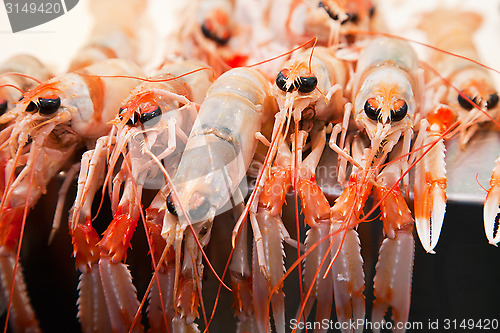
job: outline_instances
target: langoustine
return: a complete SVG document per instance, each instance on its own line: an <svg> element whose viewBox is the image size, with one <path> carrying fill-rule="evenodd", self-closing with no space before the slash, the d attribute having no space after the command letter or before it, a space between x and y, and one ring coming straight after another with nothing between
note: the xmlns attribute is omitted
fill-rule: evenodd
<svg viewBox="0 0 500 333"><path fill-rule="evenodd" d="M262 75L253 69L245 68L231 69L219 77L210 88L204 101L187 143L176 174L171 184L171 192L166 198L166 208L162 233L168 247L172 247L175 252L175 271L174 296L175 310L178 314L174 322L174 327L190 326L198 315L199 295L201 283L199 279L203 271L202 256L204 251L200 247L208 242L213 219L216 215L243 200L242 191L239 187L252 160L258 142L255 136L265 122L269 120L275 111L269 84ZM235 271L239 276L246 277L243 267L241 271ZM205 162L200 166L199 159Z"/></svg>
<svg viewBox="0 0 500 333"><path fill-rule="evenodd" d="M257 325L262 332L269 324L269 310L266 305L267 299L271 297L276 329L282 332L285 328L284 294L280 287L273 291L275 285L280 285L285 270L281 248L283 240L298 248L297 241L291 239L281 219L281 213L286 194L291 187L300 195L305 214L310 218L305 221L312 228L318 227L323 214L316 216L313 201L322 199L322 193L314 180L314 170L322 153L326 134L324 128L327 123L340 121L345 101L343 90L348 78L348 70L346 64L334 56L333 52L323 47L318 47L299 51L286 63L276 76L273 94L278 103L279 111L274 122L272 137L266 159L257 179L256 187L247 204L254 237L253 270L253 294ZM314 134L314 150L302 161L302 151L311 130ZM308 272L315 271L314 258L318 255L314 253L306 266ZM233 242L241 222L241 218L233 232ZM304 276L307 286L312 284L311 276ZM320 307L327 310L328 304L321 303ZM266 161L275 164L270 168L266 165ZM311 184L305 185L306 179L311 179ZM305 244L314 242L309 237ZM315 291L313 302L317 295Z"/></svg>
<svg viewBox="0 0 500 333"><path fill-rule="evenodd" d="M142 212L142 193L145 188L160 189L164 181L162 171L174 173L186 141L197 114L195 103L200 103L212 80L212 72L203 63L195 61L185 61L164 65L155 76L134 88L127 99L121 105L120 112L113 121L113 127L108 135L98 138L95 149L87 151L82 158L77 194L70 218L70 230L73 240L77 268L81 271L79 318L85 331L115 330L122 331L129 329L143 331L141 324L134 321L139 305L130 274L124 263L131 239ZM102 184L108 186L114 215L101 240L93 227L91 220L91 209L93 198ZM162 309L150 307L150 318L161 318ZM148 225L148 232L154 232L153 226ZM162 322L150 325L162 327ZM151 298L159 297L157 291Z"/></svg>
<svg viewBox="0 0 500 333"><path fill-rule="evenodd" d="M164 198L164 200L165 200L165 199Z"/></svg>
<svg viewBox="0 0 500 333"><path fill-rule="evenodd" d="M353 165L348 185L331 209L332 219L340 224L339 229L344 232L352 232L352 226L356 225L369 194L373 191L375 200L380 206L386 239L382 242L374 282L374 290L375 298L372 315L372 321L381 323L388 308L392 308L394 331L401 332L408 319L414 249L412 232L414 222L413 218L400 189L400 183L404 178L404 172L408 170L410 147L419 107L417 103L419 91L416 79L417 59L415 52L405 42L386 38L376 38L367 45L360 55L356 70L356 77L353 93L353 118L361 131L351 140L350 156L336 144L337 136L332 134L330 144L331 148ZM364 316L363 305L364 301L360 290L349 289L344 297L338 298L337 311L339 318L358 320ZM340 276L355 287L360 261L351 258L336 267L341 271L334 271L335 280L341 283ZM352 247L356 248L356 237L345 236L345 241L354 240Z"/></svg>
<svg viewBox="0 0 500 333"><path fill-rule="evenodd" d="M41 84L24 94L23 99L10 111L0 118L0 123L9 123L2 131L10 134L2 143L2 149L10 151L10 158L6 160L3 177L6 186L2 194L0 226L4 230L1 242L1 247L4 254L2 262L2 292L9 305L12 326L14 331L23 331L29 329L39 330L37 321L33 314L25 288L16 251L20 245L19 241L28 212L45 192L49 181L62 170L69 170L77 157L77 150L86 145L92 145L97 138L109 130L109 122L114 116L118 103L135 84L134 80L126 81L101 77L103 75L142 75L141 71L133 64L120 60L114 60L97 64L73 73L63 74ZM17 285L12 295L10 291L13 285Z"/></svg>

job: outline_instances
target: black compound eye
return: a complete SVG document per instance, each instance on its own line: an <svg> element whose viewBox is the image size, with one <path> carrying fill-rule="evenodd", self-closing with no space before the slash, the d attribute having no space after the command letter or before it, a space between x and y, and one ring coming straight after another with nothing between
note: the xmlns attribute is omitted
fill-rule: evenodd
<svg viewBox="0 0 500 333"><path fill-rule="evenodd" d="M297 82L293 82L293 83L287 90L286 83L287 78L283 72L284 71L280 71L276 77L276 85L282 90L288 92L292 92L298 86Z"/></svg>
<svg viewBox="0 0 500 333"><path fill-rule="evenodd" d="M369 17L372 18L375 14L376 10L375 6L372 6L369 11Z"/></svg>
<svg viewBox="0 0 500 333"><path fill-rule="evenodd" d="M294 84L293 84L287 89L286 85L287 77L280 71L277 76L276 79L276 84L282 91L289 92L293 91L294 87Z"/></svg>
<svg viewBox="0 0 500 333"><path fill-rule="evenodd" d="M170 193L167 197L166 202L168 211L173 215L175 216L179 216L178 215L176 211L175 206L172 199L172 194Z"/></svg>
<svg viewBox="0 0 500 333"><path fill-rule="evenodd" d="M26 108L25 111L28 112L36 112L38 110L38 106L35 102L31 101L30 102Z"/></svg>
<svg viewBox="0 0 500 333"><path fill-rule="evenodd" d="M406 115L408 110L408 106L407 103L403 100L398 100L395 104L395 109L390 111L390 115L391 121L398 122L396 121L401 121Z"/></svg>
<svg viewBox="0 0 500 333"><path fill-rule="evenodd" d="M210 207L210 201L205 197L204 197L201 203L196 207L192 209L190 209L188 213L191 219L195 221L203 219L209 211Z"/></svg>
<svg viewBox="0 0 500 333"><path fill-rule="evenodd" d="M136 124L139 120L139 116L135 111L131 116L126 123L127 125L132 126ZM123 119L123 115L126 111L126 109L122 108L120 108L119 113L119 117L121 121Z"/></svg>
<svg viewBox="0 0 500 333"><path fill-rule="evenodd" d="M485 106L486 106L487 109L491 109L496 107L498 103L499 99L498 94L496 93L492 94L491 94L488 99Z"/></svg>
<svg viewBox="0 0 500 333"><path fill-rule="evenodd" d="M332 12L332 10L326 5L321 1L320 1L318 5L318 7L323 8L328 14L330 18L334 20L338 20L338 15Z"/></svg>
<svg viewBox="0 0 500 333"><path fill-rule="evenodd" d="M370 98L365 102L364 109L364 110L369 119L376 121L378 120L379 114L381 109L379 108L378 107L378 103L374 98Z"/></svg>
<svg viewBox="0 0 500 333"><path fill-rule="evenodd" d="M154 125L158 123L160 119L160 117L162 113L161 108L158 106L157 108L149 112L143 113L140 116L139 121L143 124L148 123L148 125Z"/></svg>
<svg viewBox="0 0 500 333"><path fill-rule="evenodd" d="M138 113L134 112L128 120L126 124L131 126L136 125L139 120L140 117Z"/></svg>
<svg viewBox="0 0 500 333"><path fill-rule="evenodd" d="M300 83L298 89L299 92L304 93L308 93L312 91L316 88L317 84L317 78L314 76L310 76L312 77L300 77L299 81Z"/></svg>
<svg viewBox="0 0 500 333"><path fill-rule="evenodd" d="M120 120L123 120L123 114L125 111L125 109L121 107L120 106L118 117Z"/></svg>
<svg viewBox="0 0 500 333"><path fill-rule="evenodd" d="M0 99L0 115L2 115L7 111L8 103L6 100Z"/></svg>
<svg viewBox="0 0 500 333"><path fill-rule="evenodd" d="M355 23L357 23L358 19L359 19L358 14L354 13L349 13L347 14L348 18L342 22L342 24L349 21Z"/></svg>
<svg viewBox="0 0 500 333"><path fill-rule="evenodd" d="M61 101L59 97L55 97L57 98L40 98L38 99L39 103L39 113L42 114L47 115L52 114L58 110L61 104Z"/></svg>
<svg viewBox="0 0 500 333"><path fill-rule="evenodd" d="M214 32L212 31L207 23L208 22L204 22L201 27L202 32L205 37L214 41L219 45L223 45L227 44L230 38L229 34L226 34L226 36L219 36Z"/></svg>
<svg viewBox="0 0 500 333"><path fill-rule="evenodd" d="M472 110L474 107L475 106L462 96L462 95L463 93L465 96L464 92L462 92L462 94L461 94L459 94L457 99L459 103L462 108L468 111ZM472 98L471 96L466 95L473 103L474 102L476 101L476 98Z"/></svg>

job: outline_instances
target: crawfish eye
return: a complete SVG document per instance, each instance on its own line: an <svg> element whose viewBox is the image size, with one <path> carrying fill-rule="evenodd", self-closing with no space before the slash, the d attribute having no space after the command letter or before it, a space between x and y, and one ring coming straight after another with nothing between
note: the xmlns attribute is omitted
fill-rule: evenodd
<svg viewBox="0 0 500 333"><path fill-rule="evenodd" d="M369 17L372 18L375 14L376 10L375 6L372 6L369 11Z"/></svg>
<svg viewBox="0 0 500 333"><path fill-rule="evenodd" d="M475 106L462 96L462 95L463 94L467 96L471 101L475 103L476 101L476 97L472 98L472 97L467 95L463 92L457 96L459 97L457 98L459 103L462 108L468 111L472 110L474 107Z"/></svg>
<svg viewBox="0 0 500 333"><path fill-rule="evenodd" d="M364 109L364 110L367 116L372 120L377 121L379 116L380 110L382 109L378 108L378 103L375 98L370 98L365 102Z"/></svg>
<svg viewBox="0 0 500 333"><path fill-rule="evenodd" d="M190 209L188 213L190 218L195 221L203 219L209 211L210 207L210 201L205 197L204 197L201 202L198 206L192 209Z"/></svg>
<svg viewBox="0 0 500 333"><path fill-rule="evenodd" d="M219 36L214 30L215 30L213 24L208 20L207 20L202 24L201 28L202 32L205 37L214 41L219 45L223 45L227 44L230 38L230 34L227 32L223 33L223 36Z"/></svg>
<svg viewBox="0 0 500 333"><path fill-rule="evenodd" d="M118 115L118 118L121 120L123 120L123 114L125 111L125 109L121 107L120 107Z"/></svg>
<svg viewBox="0 0 500 333"><path fill-rule="evenodd" d="M139 117L138 113L134 112L128 120L126 124L132 126L136 124L139 120L140 116Z"/></svg>
<svg viewBox="0 0 500 333"><path fill-rule="evenodd" d="M35 102L31 101L30 102L26 108L25 112L34 112L38 110L38 106Z"/></svg>
<svg viewBox="0 0 500 333"><path fill-rule="evenodd" d="M298 89L299 92L304 93L308 93L312 91L316 88L317 84L317 78L314 76L310 76L312 77L300 77L299 81L300 83Z"/></svg>
<svg viewBox="0 0 500 333"><path fill-rule="evenodd" d="M276 79L276 84L282 91L289 92L293 91L294 87L295 84L293 84L289 87L287 89L286 85L287 77L282 73L284 72L280 71L277 76Z"/></svg>
<svg viewBox="0 0 500 333"><path fill-rule="evenodd" d="M336 20L338 20L338 15L332 12L332 10L326 5L321 1L318 3L318 7L322 8L327 12L331 19Z"/></svg>
<svg viewBox="0 0 500 333"><path fill-rule="evenodd" d="M496 93L492 94L491 94L488 99L485 106L486 106L487 109L491 109L496 107L498 103L499 99L498 94Z"/></svg>
<svg viewBox="0 0 500 333"><path fill-rule="evenodd" d="M344 22L350 21L354 23L357 23L358 19L359 19L358 14L354 13L349 13L347 14L348 18L341 23L346 23Z"/></svg>
<svg viewBox="0 0 500 333"><path fill-rule="evenodd" d="M139 115L135 112L134 111L126 123L127 125L132 126L136 124L139 120ZM119 114L119 119L121 120L123 119L123 115L126 111L125 109L121 108L120 107Z"/></svg>
<svg viewBox="0 0 500 333"><path fill-rule="evenodd" d="M59 97L55 97L57 98L40 98L38 99L39 103L39 113L45 115L47 115L52 114L58 110L61 104L61 101Z"/></svg>
<svg viewBox="0 0 500 333"><path fill-rule="evenodd" d="M139 119L139 117L135 111L127 121L126 124L130 126L132 126L136 124ZM126 111L127 110L121 107L119 110L119 114L118 116L120 120L123 120L123 115Z"/></svg>
<svg viewBox="0 0 500 333"><path fill-rule="evenodd" d="M172 200L172 194L170 193L167 197L166 202L168 211L173 215L175 216L179 216L178 215L176 211L175 206Z"/></svg>
<svg viewBox="0 0 500 333"><path fill-rule="evenodd" d="M395 104L395 108L398 108L390 111L390 115L391 121L396 121L394 122L401 121L405 117L407 113L408 107L407 103L403 100L398 100Z"/></svg>
<svg viewBox="0 0 500 333"><path fill-rule="evenodd" d="M0 115L2 115L7 111L8 103L6 100L0 99Z"/></svg>
<svg viewBox="0 0 500 333"><path fill-rule="evenodd" d="M318 5L318 7L322 8L326 11L330 18L336 21L340 20L339 19L339 15L336 13L334 13L330 7L326 5L321 1L320 1ZM343 24L349 21L350 19L351 14L347 14L348 16L348 17L340 22L342 24ZM356 19L357 21L357 18Z"/></svg>
<svg viewBox="0 0 500 333"><path fill-rule="evenodd" d="M149 112L143 113L140 115L139 120L142 124L144 124L148 121L148 125L154 125L158 123L160 119L160 117L162 113L161 108L158 106L157 108Z"/></svg>

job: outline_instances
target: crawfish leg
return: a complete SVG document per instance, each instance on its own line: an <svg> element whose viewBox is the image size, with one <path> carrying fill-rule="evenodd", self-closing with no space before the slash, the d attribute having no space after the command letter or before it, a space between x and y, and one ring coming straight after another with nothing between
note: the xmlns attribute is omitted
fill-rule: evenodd
<svg viewBox="0 0 500 333"><path fill-rule="evenodd" d="M100 239L91 222L91 213L92 199L103 181L104 165L102 158L102 151L98 142L95 150L88 151L83 154L78 182L77 196L70 215L69 226L74 250L75 264L81 273L79 286L78 317L84 332L102 332L111 330L110 320L105 300L98 263L99 259L99 250L97 244Z"/></svg>
<svg viewBox="0 0 500 333"><path fill-rule="evenodd" d="M325 279L322 277L325 275L328 264L332 259L330 255L330 242L328 240L320 242L323 238L327 237L330 232L330 206L325 196L315 181L311 180L300 179L298 182L298 193L300 197L306 222L311 228L307 233L305 243L307 252L315 244L318 246L306 257L304 265L304 282L307 289L312 288L311 295L307 301L304 310L304 316L307 317L316 299L317 303L316 316L316 321L321 322L324 318L329 319L333 301L333 274L331 270Z"/></svg>
<svg viewBox="0 0 500 333"><path fill-rule="evenodd" d="M357 321L365 318L364 276L363 265L363 260L361 256L359 236L352 226L358 224L358 217L362 215L362 210L371 191L371 183L366 184L366 186L359 186L356 176L352 176L348 185L336 201L331 210L331 217L334 222L332 229L338 231L332 249L333 256L338 255L332 266L335 294L335 300L337 316L341 322Z"/></svg>
<svg viewBox="0 0 500 333"><path fill-rule="evenodd" d="M264 250L266 263L266 268L269 274L269 278L263 274L257 253L257 247L254 245L253 256L253 299L255 306L255 315L260 332L265 332L267 327L269 327L269 297L271 297L271 303L277 332L285 332L284 295L279 281L280 281L284 273L283 250L283 236L279 225L283 223L280 215L272 215L269 210L260 208L256 215L251 217L257 223L262 235L262 242L264 246ZM271 295L271 291L274 286L278 286L277 290Z"/></svg>
<svg viewBox="0 0 500 333"><path fill-rule="evenodd" d="M250 218L254 235L253 258L253 299L255 310L255 315L259 331L265 331L269 326L269 296L271 301L276 328L278 332L284 332L285 328L284 297L280 280L283 276L285 270L283 258L283 240L289 237L281 219L282 209L291 181L290 167L291 163L291 152L286 144L282 143L278 149L275 164L271 170L272 174L265 182L257 204L257 212L251 211ZM271 297L272 288L276 289Z"/></svg>
<svg viewBox="0 0 500 333"><path fill-rule="evenodd" d="M202 285L201 279L203 275L202 255L195 238L196 236L189 230L185 233L183 247L179 249L175 249L175 251L182 251L183 261L177 286L177 290L174 289L175 296L174 303L174 307L177 313L174 322L174 331L181 329L184 331L198 331L194 320L199 316L198 309L200 304ZM212 222L199 223L193 226L196 235L201 235L198 239L199 243L203 246L207 244L210 238Z"/></svg>
<svg viewBox="0 0 500 333"><path fill-rule="evenodd" d="M20 262L17 263L17 270L15 274L16 256L16 251L21 231L22 220L24 211L24 207L16 207L12 208L4 209L0 222L0 280L2 311L5 311L10 297L12 299L9 322L14 332L23 332L27 331L34 332L40 332L39 324L28 296ZM14 283L14 289L11 288Z"/></svg>
<svg viewBox="0 0 500 333"><path fill-rule="evenodd" d="M398 325L403 328L408 319L411 295L411 285L414 255L414 242L412 233L414 221L406 202L400 191L399 184L393 187L394 182L390 180L396 178L384 170L377 179L383 186L375 186L375 201L382 201L380 206L384 227L384 232L387 237L383 242L380 249L379 259L376 266L376 274L374 280L374 293L376 298L373 305L372 320L381 323L387 310L391 307L395 324L394 332L404 332L404 329L397 329Z"/></svg>
<svg viewBox="0 0 500 333"><path fill-rule="evenodd" d="M253 301L251 269L248 260L248 244L247 240L248 228L248 224L244 223L240 228L240 232L235 244L234 251L229 268L234 302L235 314L239 321L237 327L237 332L257 332L257 328L255 320L255 314Z"/></svg>
<svg viewBox="0 0 500 333"><path fill-rule="evenodd" d="M175 317L175 313L173 305L173 296L175 273L175 254L172 247L166 250L165 260L160 265L159 261L166 246L165 240L161 237L161 233L164 211L160 212L158 208L152 206L156 203L153 200L153 204L146 210L146 223L148 234L152 248L152 255L158 267L158 272L152 287L149 298L148 315L150 328L149 332L173 332L172 321Z"/></svg>
<svg viewBox="0 0 500 333"><path fill-rule="evenodd" d="M132 278L128 269L124 263L126 256L126 251L130 246L130 242L138 221L138 215L119 207L114 216L112 221L104 233L103 238L99 243L100 254L99 269L103 278L102 284L106 298L106 302L114 331L127 331L131 326L139 306L135 287L132 283ZM143 327L138 321L132 330L136 332L143 332ZM129 180L126 185L133 186Z"/></svg>
<svg viewBox="0 0 500 333"><path fill-rule="evenodd" d="M80 282L78 286L79 293L78 308L78 317L84 332L103 332L111 330L110 320L105 300L104 291L101 282L101 275L98 264L99 256L99 250L97 244L100 238L95 230L92 226L89 218L86 224L77 223L71 233L72 241L74 249L75 263L77 268L81 271Z"/></svg>

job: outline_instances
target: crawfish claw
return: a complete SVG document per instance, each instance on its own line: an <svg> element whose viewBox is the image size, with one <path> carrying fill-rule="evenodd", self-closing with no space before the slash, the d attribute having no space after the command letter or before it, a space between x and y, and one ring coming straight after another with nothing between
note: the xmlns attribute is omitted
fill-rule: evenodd
<svg viewBox="0 0 500 333"><path fill-rule="evenodd" d="M447 183L445 162L445 147L443 139L439 139L436 143L416 166L414 194L415 218L417 233L423 246L427 253L435 254L434 249L438 242L443 223L446 207L446 191ZM435 133L431 134L428 139L433 140L439 135Z"/></svg>
<svg viewBox="0 0 500 333"><path fill-rule="evenodd" d="M444 189L438 186L437 186L430 189L429 201L424 209L425 209L424 216L420 216L416 214L415 220L416 224L417 233L423 246L427 253L435 254L434 249L438 242L442 228L446 207L446 193Z"/></svg>
<svg viewBox="0 0 500 333"><path fill-rule="evenodd" d="M500 186L494 185L489 190L485 201L483 215L485 232L488 240L490 244L497 246L500 241L500 233L495 227L498 219L498 215L500 212Z"/></svg>

